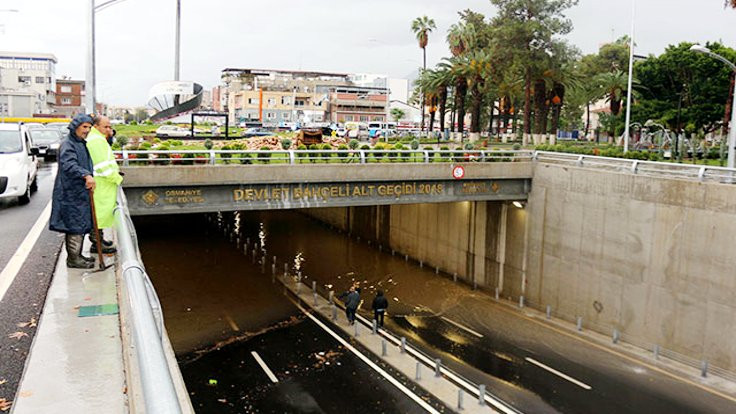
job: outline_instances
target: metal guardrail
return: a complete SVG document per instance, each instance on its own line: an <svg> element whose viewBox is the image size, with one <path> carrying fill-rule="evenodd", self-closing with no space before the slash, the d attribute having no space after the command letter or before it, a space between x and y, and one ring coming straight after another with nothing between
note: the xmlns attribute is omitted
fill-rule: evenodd
<svg viewBox="0 0 736 414"><path fill-rule="evenodd" d="M159 300L150 280L144 269L138 248L134 227L127 208L127 202L123 190L118 190L118 205L115 210L115 223L121 267L122 281L126 286L127 297L122 298L127 301L131 312L130 322L138 363L139 372L146 412L158 414L182 414L181 409L173 380L165 354L163 342L163 317Z"/></svg>
<svg viewBox="0 0 736 414"><path fill-rule="evenodd" d="M731 169L724 167L663 162L584 155L580 154L543 151L535 151L533 157L534 161L556 164L564 164L585 167L592 167L615 171L626 172L633 174L695 180L700 181L713 181L730 184L736 182L736 169Z"/></svg>
<svg viewBox="0 0 736 414"><path fill-rule="evenodd" d="M213 165L238 164L293 164L328 163L366 164L386 162L409 163L470 162L497 162L532 161L533 151L522 150L418 150L360 149L360 150L168 150L124 150L115 152L118 162L125 166L168 165L194 165L198 164Z"/></svg>

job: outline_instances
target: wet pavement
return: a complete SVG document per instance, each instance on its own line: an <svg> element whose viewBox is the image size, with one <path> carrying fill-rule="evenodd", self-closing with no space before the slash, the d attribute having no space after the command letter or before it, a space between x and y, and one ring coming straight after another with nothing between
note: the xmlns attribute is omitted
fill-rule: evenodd
<svg viewBox="0 0 736 414"><path fill-rule="evenodd" d="M63 239L62 235L47 230L43 230L17 275L0 302L0 401L10 402L14 401L31 345L36 334L38 321L43 307ZM53 183L55 165L42 162L38 175L39 190L32 195L31 202L26 205L18 205L16 200L0 199L0 272L5 267L50 200Z"/></svg>
<svg viewBox="0 0 736 414"><path fill-rule="evenodd" d="M257 239L269 256L276 255L279 272L287 261L292 273L297 262L307 285L314 279L323 291L330 289L341 292L357 281L363 288L363 297L369 304L378 288L384 290L390 303L386 328L403 336L429 354L440 357L447 366L477 383L487 384L490 391L526 413L605 413L634 412L657 413L736 413L734 400L716 395L690 381L677 379L583 341L550 329L496 303L486 294L455 283L449 278L381 247L357 241L302 214L291 211L246 212L221 216L229 228L222 232L206 225L203 216L148 218L138 224L144 260L164 303L167 326L176 350L181 356L219 341L246 343L260 337L259 333L289 318L293 313L267 275L263 275L248 253ZM150 231L152 221L167 231ZM251 243L244 254L242 245L247 237ZM559 375L555 371L587 386L583 387Z"/></svg>

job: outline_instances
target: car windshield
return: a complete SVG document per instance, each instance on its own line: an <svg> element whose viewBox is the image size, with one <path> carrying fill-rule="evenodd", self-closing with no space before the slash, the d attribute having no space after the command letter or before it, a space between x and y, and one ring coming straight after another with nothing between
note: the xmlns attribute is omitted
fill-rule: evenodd
<svg viewBox="0 0 736 414"><path fill-rule="evenodd" d="M22 144L21 137L18 131L10 130L0 130L0 153L9 153L18 152L22 150Z"/></svg>
<svg viewBox="0 0 736 414"><path fill-rule="evenodd" d="M58 132L54 130L32 130L32 136L34 143L39 144L44 144L53 143L59 141L60 137Z"/></svg>

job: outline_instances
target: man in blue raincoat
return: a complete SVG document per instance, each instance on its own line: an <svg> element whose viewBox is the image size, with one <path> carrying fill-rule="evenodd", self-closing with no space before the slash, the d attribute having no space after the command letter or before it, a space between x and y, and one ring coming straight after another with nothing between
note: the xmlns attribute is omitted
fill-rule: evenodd
<svg viewBox="0 0 736 414"><path fill-rule="evenodd" d="M65 240L67 255L67 267L72 268L90 269L94 267L94 259L83 256L82 250L84 235L91 232L93 225L89 194L89 189L94 190L93 166L85 142L93 121L89 115L77 115L69 124L69 134L61 143L58 156L58 170L55 181L52 199L52 208L49 230L65 233Z"/></svg>

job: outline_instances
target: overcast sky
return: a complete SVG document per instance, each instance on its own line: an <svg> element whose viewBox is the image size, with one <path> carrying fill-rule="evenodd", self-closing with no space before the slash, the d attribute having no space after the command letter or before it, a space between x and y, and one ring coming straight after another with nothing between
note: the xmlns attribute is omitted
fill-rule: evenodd
<svg viewBox="0 0 736 414"><path fill-rule="evenodd" d="M495 11L487 0L182 0L182 80L194 80L208 88L218 84L221 69L228 67L317 70L350 73L354 72L387 73L393 77L406 77L421 64L421 52L410 30L411 19L426 14L437 22L437 30L431 34L427 53L429 66L449 54L445 40L448 27L457 20L457 11L468 8L492 17ZM97 13L97 58L98 100L115 105L145 105L150 86L160 81L173 79L175 0L126 0ZM82 79L85 75L86 43L86 0L0 0L0 10L17 9L18 13L0 12L0 50L52 53L59 59L56 75ZM736 11L723 9L723 0L636 0L637 54L660 54L667 45L684 41L719 41L736 48ZM599 45L628 33L631 20L631 2L627 0L580 0L579 5L568 12L575 28L568 39L586 53L595 52Z"/></svg>

